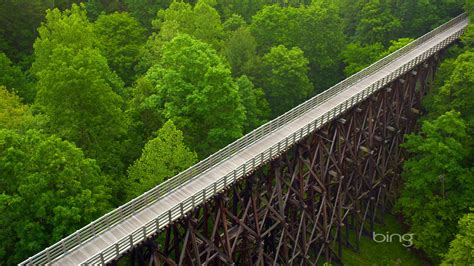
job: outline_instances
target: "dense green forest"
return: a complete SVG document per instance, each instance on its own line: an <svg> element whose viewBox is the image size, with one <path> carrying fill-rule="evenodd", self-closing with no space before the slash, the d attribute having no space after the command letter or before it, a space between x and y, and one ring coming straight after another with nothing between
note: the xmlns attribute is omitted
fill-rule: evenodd
<svg viewBox="0 0 474 266"><path fill-rule="evenodd" d="M454 0L199 0L182 1L160 0L153 1L119 0L1 0L0 5L0 214L0 266L18 263L112 209L192 165L248 132L406 44L465 10L474 13L474 1ZM474 228L474 207L473 151L474 115L474 30L472 24L460 43L450 49L440 67L431 92L425 100L426 115L420 123L420 133L407 136L404 146L411 156L404 164L404 185L396 209L415 236L415 245L434 263L464 265L473 264Z"/></svg>

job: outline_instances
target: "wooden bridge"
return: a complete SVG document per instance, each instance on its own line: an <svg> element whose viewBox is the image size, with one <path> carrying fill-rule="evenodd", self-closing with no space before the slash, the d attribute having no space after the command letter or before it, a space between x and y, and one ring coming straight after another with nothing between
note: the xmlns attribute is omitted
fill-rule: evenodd
<svg viewBox="0 0 474 266"><path fill-rule="evenodd" d="M132 263L155 265L199 265L204 264L275 265L306 264L315 265L319 262L340 263L342 245L357 250L360 236L372 232L374 222L382 221L385 209L391 206L396 195L403 153L399 147L405 135L413 130L421 109L420 103L439 62L439 54L449 45L458 40L468 24L467 14L462 14L383 59L253 131L209 157L126 204L114 210L41 252L25 260L22 265L39 264L69 265L114 263L121 257L128 256Z"/></svg>

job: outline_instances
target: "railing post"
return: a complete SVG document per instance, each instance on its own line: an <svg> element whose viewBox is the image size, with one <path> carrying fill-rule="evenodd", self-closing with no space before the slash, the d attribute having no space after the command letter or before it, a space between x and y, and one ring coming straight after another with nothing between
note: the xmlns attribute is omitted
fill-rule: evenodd
<svg viewBox="0 0 474 266"><path fill-rule="evenodd" d="M82 244L80 233L79 229L77 232L76 230L76 238L80 245L81 244Z"/></svg>
<svg viewBox="0 0 474 266"><path fill-rule="evenodd" d="M68 253L67 252L65 246L64 239L61 240L61 245L63 253L64 254Z"/></svg>
<svg viewBox="0 0 474 266"><path fill-rule="evenodd" d="M159 218L158 216L155 220L156 225L157 229L157 233L158 232L160 228Z"/></svg>
<svg viewBox="0 0 474 266"><path fill-rule="evenodd" d="M51 257L49 248L50 247L46 248L46 255L48 263L49 265L51 262Z"/></svg>
<svg viewBox="0 0 474 266"><path fill-rule="evenodd" d="M144 196L144 199L145 205L148 205L149 201L149 194L147 191Z"/></svg>
<svg viewBox="0 0 474 266"><path fill-rule="evenodd" d="M115 245L116 255L116 257L119 257L120 255L119 249L119 245L117 242Z"/></svg>

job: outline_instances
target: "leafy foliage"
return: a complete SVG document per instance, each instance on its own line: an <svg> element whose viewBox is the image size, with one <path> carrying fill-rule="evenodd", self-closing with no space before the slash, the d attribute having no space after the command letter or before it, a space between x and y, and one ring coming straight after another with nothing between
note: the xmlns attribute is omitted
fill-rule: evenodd
<svg viewBox="0 0 474 266"><path fill-rule="evenodd" d="M376 43L372 44L362 45L359 43L350 43L342 53L343 61L346 65L344 72L347 77L363 69L378 60L388 55L405 46L413 40L409 38L401 38L399 39L390 41L390 45L388 49L384 50L384 46L380 43Z"/></svg>
<svg viewBox="0 0 474 266"><path fill-rule="evenodd" d="M231 33L229 39L226 41L224 50L223 52L225 56L231 67L232 73L234 77L238 77L242 75L255 76L257 69L260 60L256 53L256 43L255 39L252 35L248 28L242 27Z"/></svg>
<svg viewBox="0 0 474 266"><path fill-rule="evenodd" d="M342 20L338 16L335 7L331 4L320 1L316 1L309 6L301 6L297 8L292 7L284 8L276 5L266 6L253 17L251 27L252 32L257 41L259 54L267 53L272 46L283 45L289 48L298 47L304 52L305 57L309 59L310 75L311 80L319 91L327 88L339 79L339 66L340 52L343 48L344 44L344 40Z"/></svg>
<svg viewBox="0 0 474 266"><path fill-rule="evenodd" d="M400 19L391 14L389 10L385 9L381 1L377 0L371 0L363 7L360 13L360 20L356 28L356 35L361 42L366 44L373 43L385 43L389 40L396 38L401 28L401 23Z"/></svg>
<svg viewBox="0 0 474 266"><path fill-rule="evenodd" d="M145 29L140 25L138 21L126 13L119 13L118 12L108 15L100 15L95 23L94 28L99 41L99 46L102 53L107 59L109 67L117 73L120 78L124 81L126 85L130 85L135 80L134 69L138 61L141 47L145 41Z"/></svg>
<svg viewBox="0 0 474 266"><path fill-rule="evenodd" d="M243 104L245 108L246 119L243 126L244 132L248 132L256 128L266 122L268 118L270 113L270 109L267 100L266 100L264 91L260 88L255 88L254 85L247 76L244 75L236 80L236 84L239 90L239 94Z"/></svg>
<svg viewBox="0 0 474 266"><path fill-rule="evenodd" d="M424 121L419 135L414 134L406 136L406 141L403 145L413 156L403 164L404 187L398 203L411 227L410 231L414 233L415 239L415 246L422 249L435 261L439 260L441 255L447 251L449 241L456 231L456 223L459 218L468 208L474 204L474 183L472 170L467 165L471 147L468 145L470 138L466 131L465 121L461 119L459 113L452 111L444 114L432 121Z"/></svg>
<svg viewBox="0 0 474 266"><path fill-rule="evenodd" d="M24 127L32 118L31 114L27 106L21 103L20 99L15 93L7 91L5 87L0 86L0 129L20 129Z"/></svg>
<svg viewBox="0 0 474 266"><path fill-rule="evenodd" d="M158 10L165 9L174 1L170 0L163 0L145 1L127 0L123 0L127 7L129 13L133 16L145 27L150 31L151 29L151 22L157 14Z"/></svg>
<svg viewBox="0 0 474 266"><path fill-rule="evenodd" d="M75 2L79 2L79 0L57 0L53 1L47 0L37 0L33 1L27 0L6 0L0 2L0 51L4 52L12 61L20 65L22 69L27 69L31 63L32 58L31 54L33 50L32 45L37 35L36 29L44 18L46 9L56 7L62 9L68 7Z"/></svg>
<svg viewBox="0 0 474 266"><path fill-rule="evenodd" d="M474 214L471 208L471 212L466 214L460 218L459 223L459 231L456 235L455 239L451 242L449 251L445 256L443 261L441 265L472 265L474 262Z"/></svg>
<svg viewBox="0 0 474 266"><path fill-rule="evenodd" d="M197 155L188 149L183 142L183 135L181 131L176 128L173 122L170 120L165 123L161 129L156 132L156 137L148 142L145 146L141 156L128 170L130 184L127 191L130 199L143 193L169 178L186 169L197 161Z"/></svg>
<svg viewBox="0 0 474 266"><path fill-rule="evenodd" d="M86 159L82 151L69 142L63 141L55 136L48 136L36 131L31 130L22 135L10 130L0 129L0 213L0 229L0 261L10 264L15 264L39 251L69 234L105 212L109 207L108 203L110 192L107 179L102 175L94 160Z"/></svg>
<svg viewBox="0 0 474 266"><path fill-rule="evenodd" d="M141 59L137 70L144 73L152 66L158 63L162 55L162 50L165 43L170 41L179 34L187 34L197 39L210 44L217 50L221 49L224 36L224 32L218 12L204 0L200 0L194 7L190 4L183 2L173 1L167 9L158 11L156 18L152 22L153 28L155 32L150 36L141 53Z"/></svg>
<svg viewBox="0 0 474 266"><path fill-rule="evenodd" d="M146 77L152 82L156 93L148 97L145 101L152 97L153 101L161 111L165 118L173 120L177 127L184 132L187 145L197 151L200 156L207 155L242 135L242 126L245 119L245 111L240 98L238 89L231 77L230 71L210 45L194 39L187 35L179 35L164 46L162 61L149 70Z"/></svg>
<svg viewBox="0 0 474 266"><path fill-rule="evenodd" d="M410 38L401 38L399 39L392 40L388 43L390 44L388 48L385 52L380 55L380 58L382 58L394 52L414 41L414 39Z"/></svg>
<svg viewBox="0 0 474 266"><path fill-rule="evenodd" d="M439 88L438 92L434 97L434 103L429 107L432 112L439 114L453 109L461 113L463 118L466 120L468 128L474 130L474 93L473 89L474 83L474 52L468 51L457 57L454 63L452 72L449 78L445 82L443 86Z"/></svg>
<svg viewBox="0 0 474 266"><path fill-rule="evenodd" d="M262 77L261 86L263 87L272 111L272 116L275 117L281 114L295 106L309 96L313 89L312 85L307 75L308 71L308 61L304 56L303 51L298 48L287 49L285 46L281 45L271 49L269 53L264 56L262 60Z"/></svg>
<svg viewBox="0 0 474 266"><path fill-rule="evenodd" d="M122 84L110 70L105 59L95 47L96 41L93 34L91 25L88 23L85 11L80 7L74 5L72 9L62 13L58 10L49 11L46 17L47 21L39 30L40 36L35 43L35 61L33 67L38 78L38 93L36 102L50 119L50 131L74 143L85 151L86 155L97 159L103 170L118 173L121 168L120 155L121 151L120 140L125 133L127 125L122 110L122 99L113 90L121 90Z"/></svg>
<svg viewBox="0 0 474 266"><path fill-rule="evenodd" d="M239 28L246 27L247 25L246 21L239 15L233 14L223 23L223 27L224 31L228 33L234 31L238 30Z"/></svg>
<svg viewBox="0 0 474 266"><path fill-rule="evenodd" d="M173 2L168 9L159 11L156 19L152 23L155 30L159 31L159 35L162 40L168 41L172 39L180 33L184 33L190 35L195 38L210 44L216 49L220 48L224 32L218 12L204 0L199 0L195 6L182 2Z"/></svg>
<svg viewBox="0 0 474 266"><path fill-rule="evenodd" d="M346 65L344 72L347 77L358 72L379 59L382 53L384 48L382 44L378 43L363 46L359 43L350 43L342 53L343 61Z"/></svg>
<svg viewBox="0 0 474 266"><path fill-rule="evenodd" d="M20 67L13 64L10 60L4 53L0 53L0 69L3 71L0 71L0 86L4 86L11 91L15 91L25 102L31 103L35 96L35 92L32 84L28 81L27 77Z"/></svg>

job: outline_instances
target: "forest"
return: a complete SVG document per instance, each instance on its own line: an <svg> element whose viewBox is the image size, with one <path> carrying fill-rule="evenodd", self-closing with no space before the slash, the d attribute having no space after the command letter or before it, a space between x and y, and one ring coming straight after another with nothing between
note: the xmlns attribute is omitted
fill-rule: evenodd
<svg viewBox="0 0 474 266"><path fill-rule="evenodd" d="M137 196L208 156L257 127L398 49L464 11L474 15L474 1L466 0L198 0L181 1L161 0L150 1L124 0L1 0L0 5L0 214L0 266L17 264L118 206ZM414 235L414 245L430 263L448 265L474 265L474 28L471 24L460 41L446 52L424 104L424 115L419 123L419 132L407 136L403 147L411 155L403 164L403 187L394 211Z"/></svg>

